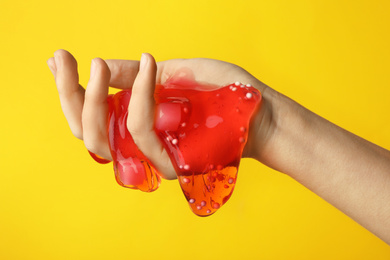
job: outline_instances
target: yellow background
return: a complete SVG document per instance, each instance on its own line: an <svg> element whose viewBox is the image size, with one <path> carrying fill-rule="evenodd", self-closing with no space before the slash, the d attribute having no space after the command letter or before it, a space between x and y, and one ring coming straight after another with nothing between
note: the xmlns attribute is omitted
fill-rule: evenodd
<svg viewBox="0 0 390 260"><path fill-rule="evenodd" d="M36 1L0 0L0 55L1 105L0 194L0 259L371 259L390 259L390 247L297 182L252 160L243 159L239 173L239 180L231 200L212 217L198 218L190 210L176 181L163 181L159 190L151 194L121 188L115 182L111 165L98 165L88 155L82 142L73 137L62 114L53 78L45 61L59 48L67 49L78 58L81 84L87 85L90 62L93 57L139 59L142 52L150 52L159 60L175 58L206 57L229 61L245 68L267 84L335 123L390 150L390 33L390 6L388 1L289 1L285 0L253 1L202 0L194 1L111 0L107 1Z"/></svg>

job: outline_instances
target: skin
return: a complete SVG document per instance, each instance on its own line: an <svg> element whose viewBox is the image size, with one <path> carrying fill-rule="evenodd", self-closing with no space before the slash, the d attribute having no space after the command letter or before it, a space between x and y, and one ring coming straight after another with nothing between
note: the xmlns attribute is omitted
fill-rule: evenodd
<svg viewBox="0 0 390 260"><path fill-rule="evenodd" d="M390 152L351 133L335 125L267 86L239 66L222 61L207 59L176 59L156 63L151 54L142 54L141 61L92 59L91 76L86 89L82 88L78 82L77 62L71 54L64 50L58 50L47 62L55 78L62 108L73 134L84 142L87 149L104 158L111 159L107 141L106 122L108 108L106 100L109 86L122 89L132 88L132 98L128 108L131 119L126 124L137 146L150 160L165 179L177 178L168 156L153 130L154 106L153 94L156 83L163 83L179 69L190 69L197 81L223 86L238 81L255 86L263 95L263 104L251 120L248 139L243 156L253 158L274 169L290 176L339 209L390 245Z"/></svg>

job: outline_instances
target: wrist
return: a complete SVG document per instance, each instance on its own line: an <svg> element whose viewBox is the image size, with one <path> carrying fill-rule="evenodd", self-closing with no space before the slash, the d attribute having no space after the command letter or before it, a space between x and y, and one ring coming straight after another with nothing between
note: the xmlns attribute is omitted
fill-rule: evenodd
<svg viewBox="0 0 390 260"><path fill-rule="evenodd" d="M289 161L294 159L295 155L291 152L305 137L300 135L305 127L309 111L291 99L263 84L262 93L263 100L261 105L253 117L251 124L250 135L248 144L245 150L245 156L253 158L266 165L278 171L289 174L291 165Z"/></svg>
<svg viewBox="0 0 390 260"><path fill-rule="evenodd" d="M262 96L262 100L259 106L258 106L251 119L248 136L248 141L244 149L243 157L249 157L264 163L264 155L275 131L276 131L275 113L278 111L275 107L279 107L280 100L280 94L271 88L259 81L257 83L252 85L260 91Z"/></svg>

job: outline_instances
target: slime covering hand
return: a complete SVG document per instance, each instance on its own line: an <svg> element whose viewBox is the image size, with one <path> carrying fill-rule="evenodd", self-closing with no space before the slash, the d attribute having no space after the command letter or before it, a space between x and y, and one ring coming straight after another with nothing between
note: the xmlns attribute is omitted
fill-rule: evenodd
<svg viewBox="0 0 390 260"><path fill-rule="evenodd" d="M127 129L128 105L130 101L131 91L122 91L112 96L108 97L109 108L108 125L108 132L110 151L113 159L115 175L117 182L122 186L134 189L138 189L142 191L149 192L156 190L160 184L160 178L156 171L148 160L136 146L131 135Z"/></svg>
<svg viewBox="0 0 390 260"><path fill-rule="evenodd" d="M172 78L163 85L157 85L155 93L156 107L155 130L167 150L176 171L183 192L193 212L200 216L206 216L212 214L224 204L230 197L235 186L241 155L247 139L249 123L251 116L261 101L261 95L257 90L249 85L243 85L239 82L223 87L206 85L182 78ZM123 186L144 191L152 191L158 188L161 179L146 157L139 151L126 127L128 106L131 95L131 90L124 90L108 98L109 106L108 133L110 148L114 163L115 176L118 183Z"/></svg>

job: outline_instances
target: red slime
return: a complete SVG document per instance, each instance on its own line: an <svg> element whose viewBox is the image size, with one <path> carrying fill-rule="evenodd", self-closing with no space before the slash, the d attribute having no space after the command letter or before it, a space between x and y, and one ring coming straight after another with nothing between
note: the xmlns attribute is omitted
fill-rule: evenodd
<svg viewBox="0 0 390 260"><path fill-rule="evenodd" d="M193 212L199 216L207 216L212 214L228 201L234 189L237 177L237 173L243 149L247 140L250 120L252 115L259 106L262 100L260 92L251 86L237 82L224 87L203 84L180 77L172 77L163 85L156 85L155 96L156 104L155 131L168 153L175 169L183 192ZM127 110L131 95L131 90L124 90L108 98L109 109L108 124L108 131L110 148L114 163L115 176L118 183L123 186L148 192L156 190L160 183L160 177L150 162L137 147L127 129L126 124L128 114Z"/></svg>
<svg viewBox="0 0 390 260"><path fill-rule="evenodd" d="M88 151L91 157L97 162L101 164L106 164L111 162L112 161L103 158L98 155L93 153L89 151Z"/></svg>
<svg viewBox="0 0 390 260"><path fill-rule="evenodd" d="M127 90L108 97L109 114L108 117L108 133L110 150L113 160L115 176L118 184L127 188L138 189L142 191L149 192L156 190L159 186L161 181L160 177L149 161L137 147L135 144L131 135L127 129L128 107L131 96L131 91Z"/></svg>
<svg viewBox="0 0 390 260"><path fill-rule="evenodd" d="M169 79L164 85L158 85L155 92L156 106L155 130L168 153L175 168L183 192L193 212L200 216L207 216L212 214L228 201L234 189L237 177L237 173L243 149L247 140L250 120L252 115L261 102L261 96L259 91L249 85L244 85L239 82L223 87L202 84L182 78Z"/></svg>

